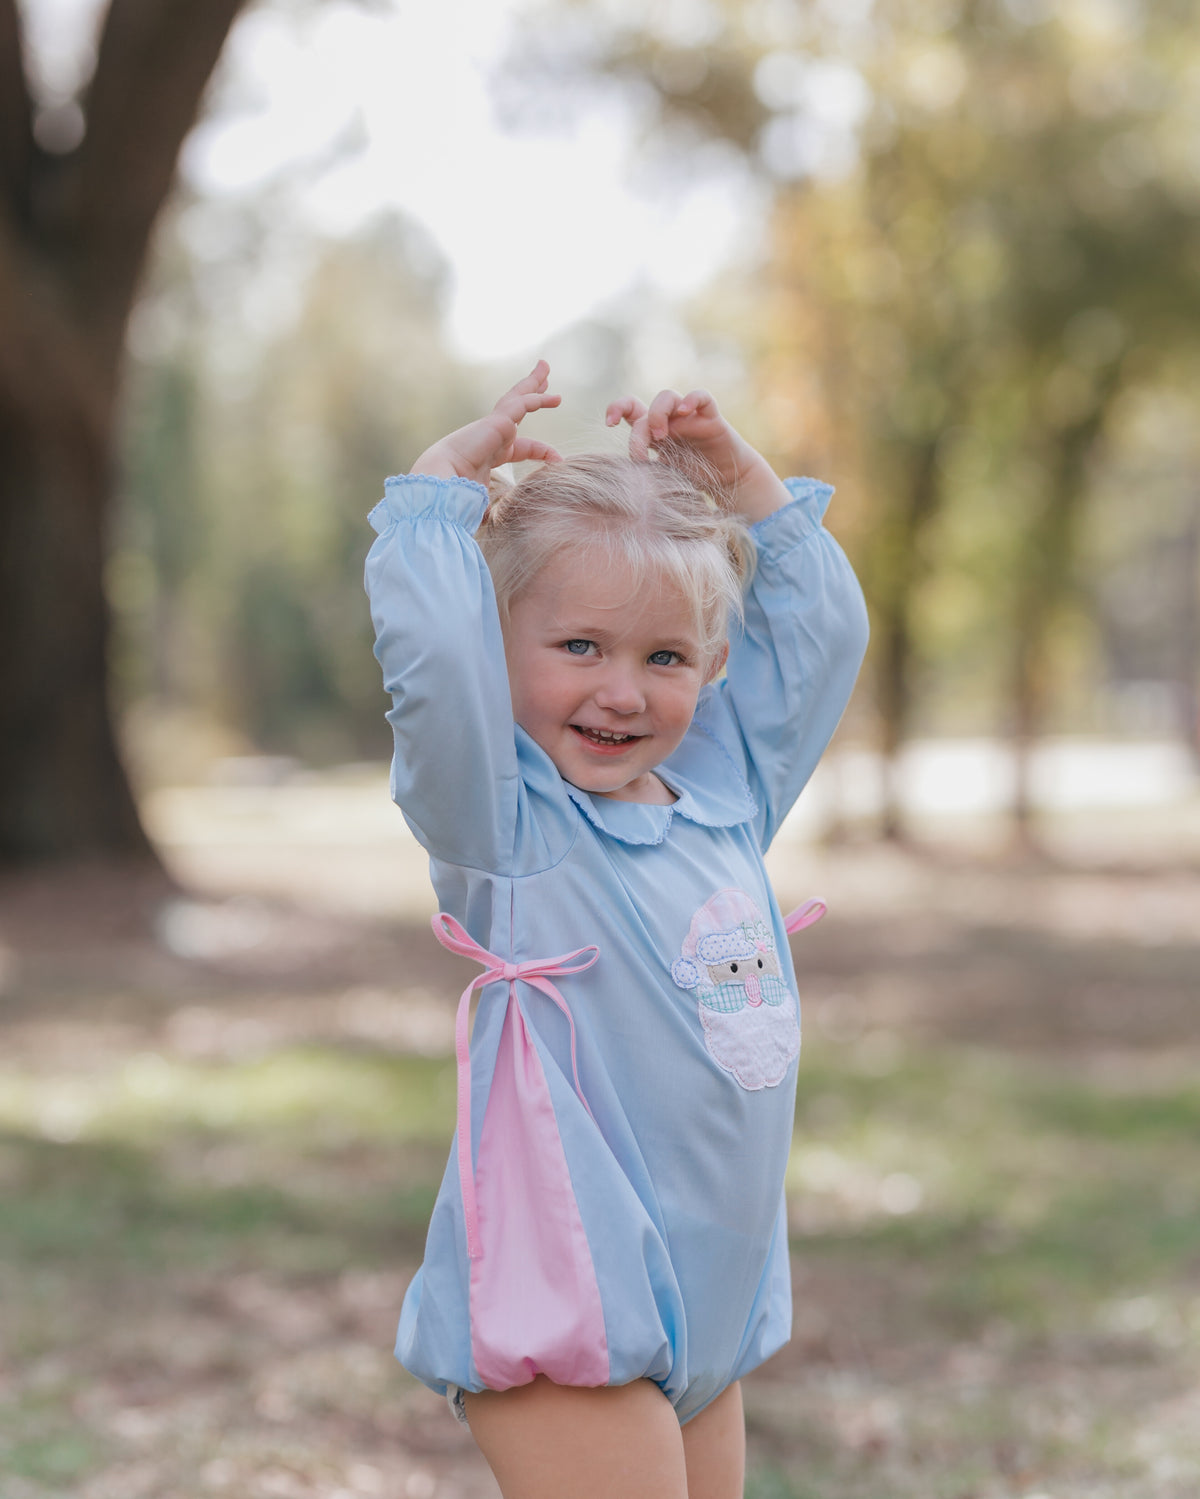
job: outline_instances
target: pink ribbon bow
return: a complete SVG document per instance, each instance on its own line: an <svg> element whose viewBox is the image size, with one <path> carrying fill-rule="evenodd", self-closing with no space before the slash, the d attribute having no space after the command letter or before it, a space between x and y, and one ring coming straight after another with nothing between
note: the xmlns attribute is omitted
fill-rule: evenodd
<svg viewBox="0 0 1200 1499"><path fill-rule="evenodd" d="M472 992L494 982L508 982L510 999L515 997L517 980L524 981L542 992L563 1012L569 1025L572 1069L575 1091L590 1116L591 1112L580 1086L576 1056L576 1033L570 1009L551 978L582 972L598 960L599 950L594 944L557 957L512 963L491 953L475 942L455 918L441 911L430 921L435 937L444 948L482 964L484 971L471 980L461 995L456 1015L455 1044L457 1067L457 1116L459 1173L469 1257L476 1260L481 1254L472 1155L469 1044L469 1011ZM585 961L574 961L589 953Z"/></svg>

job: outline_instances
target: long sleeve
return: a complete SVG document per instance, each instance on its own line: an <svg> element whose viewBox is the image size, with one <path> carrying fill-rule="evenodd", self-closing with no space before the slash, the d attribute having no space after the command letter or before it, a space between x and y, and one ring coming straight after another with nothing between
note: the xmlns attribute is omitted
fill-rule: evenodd
<svg viewBox="0 0 1200 1499"><path fill-rule="evenodd" d="M833 491L829 486L810 479L788 479L792 502L753 527L759 563L745 600L743 629L733 631L726 678L702 699L696 720L734 754L758 805L758 834L765 849L815 768L848 703L866 648L868 624L861 590L844 552L820 523Z"/></svg>
<svg viewBox="0 0 1200 1499"><path fill-rule="evenodd" d="M486 506L486 492L476 483L411 475L387 479L384 498L369 517L378 534L366 561L365 579L376 636L375 652L393 705L386 715L394 736L390 791L422 844L439 860L480 869L503 870L512 858L519 803L519 772L502 637L490 575L473 537Z"/></svg>

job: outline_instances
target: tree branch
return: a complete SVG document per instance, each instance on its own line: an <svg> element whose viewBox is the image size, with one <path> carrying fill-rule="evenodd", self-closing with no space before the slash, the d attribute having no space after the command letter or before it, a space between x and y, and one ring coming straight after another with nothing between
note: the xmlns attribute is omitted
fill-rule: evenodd
<svg viewBox="0 0 1200 1499"><path fill-rule="evenodd" d="M32 149L31 102L23 67L20 20L15 0L0 0L0 210L14 223L24 225L28 222L30 199L30 165Z"/></svg>
<svg viewBox="0 0 1200 1499"><path fill-rule="evenodd" d="M232 24L246 0L211 0L181 5L175 0L112 0L102 33L87 106L87 130L74 162L71 213L75 254L68 272L81 315L103 363L112 369L119 360L125 326L157 214L172 184L181 147L196 118L208 82Z"/></svg>

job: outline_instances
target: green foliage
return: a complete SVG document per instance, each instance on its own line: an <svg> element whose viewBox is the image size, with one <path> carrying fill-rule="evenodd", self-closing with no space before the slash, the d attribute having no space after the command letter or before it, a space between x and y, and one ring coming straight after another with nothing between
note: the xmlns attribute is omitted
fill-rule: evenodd
<svg viewBox="0 0 1200 1499"><path fill-rule="evenodd" d="M533 60L512 60L541 89L574 90L596 72L651 88L673 159L713 135L736 147L773 189L772 235L735 319L760 394L757 436L784 468L813 467L839 477L838 533L848 535L872 605L874 693L886 747L896 747L914 725L1013 731L1121 726L1091 706L1132 668L1120 641L1125 622L1106 611L1108 567L1129 568L1129 553L1099 561L1108 519L1096 503L1107 473L1139 462L1120 403L1166 378L1196 428L1195 382L1179 367L1200 336L1195 226L1200 218L1200 186L1186 162L1200 26L1186 7L884 1L865 7L695 3L662 17L644 16L613 0L580 0L554 41L554 12ZM1143 627L1137 670L1195 701L1199 647L1181 653L1174 642L1195 639L1200 576L1193 547L1152 633ZM1141 500L1128 548L1147 559L1167 513L1194 509L1194 456L1175 461L1162 491ZM713 297L703 308L704 325L733 331Z"/></svg>
<svg viewBox="0 0 1200 1499"><path fill-rule="evenodd" d="M356 238L310 246L311 265L293 271L296 305L259 331L212 320L213 306L235 293L186 248L187 212L177 219L178 251L163 258L143 311L127 423L124 520L108 583L122 629L122 686L129 699L151 695L163 705L186 704L238 729L252 746L319 763L385 755L389 744L361 570L371 533L366 521L386 474L404 470L433 432L456 426L475 411L468 376L445 347L442 330L446 268L423 234L401 219L382 219ZM254 225L235 218L233 227L251 239L241 254L286 254L285 244L255 243ZM245 267L241 296L271 294Z"/></svg>
<svg viewBox="0 0 1200 1499"><path fill-rule="evenodd" d="M731 145L770 192L769 239L749 276L734 271L693 308L694 331L749 377L729 405L781 469L833 473L840 487L836 520L867 586L875 636L868 684L889 750L916 728L974 732L1149 728L1196 736L1200 578L1194 444L1180 436L1196 429L1200 191L1190 158L1200 26L1187 7L1008 4L1006 0L880 1L867 7L689 2L658 15L611 0L579 0L540 11L496 83L504 112L543 125L616 84L645 129L648 176L703 169L707 141ZM473 378L446 349L442 319L448 269L413 224L388 218L350 241L313 245L277 192L257 205L182 204L135 331L125 468L126 513L108 583L122 623L121 685L126 698L191 703L240 730L250 745L319 761L387 753L360 576L368 510L384 473L404 468L427 438L473 412ZM597 331L597 368L622 368L621 330ZM1147 588L1161 592L1165 549L1169 579L1157 610L1138 603ZM1156 424L1130 414L1156 406L1174 417Z"/></svg>

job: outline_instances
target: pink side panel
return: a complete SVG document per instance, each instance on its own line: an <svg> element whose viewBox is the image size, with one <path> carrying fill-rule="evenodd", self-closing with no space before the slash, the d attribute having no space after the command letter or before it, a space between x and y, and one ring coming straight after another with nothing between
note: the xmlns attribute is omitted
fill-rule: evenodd
<svg viewBox="0 0 1200 1499"><path fill-rule="evenodd" d="M538 1372L563 1385L596 1386L609 1382L609 1357L599 1287L573 1189L546 1078L515 996L510 996L476 1160L475 1183L482 1255L471 1263L470 1302L473 1358L481 1381L490 1389L505 1389L529 1382Z"/></svg>

